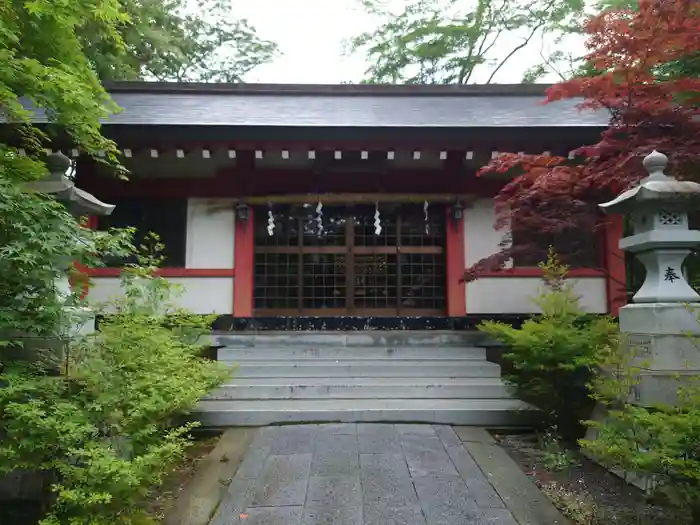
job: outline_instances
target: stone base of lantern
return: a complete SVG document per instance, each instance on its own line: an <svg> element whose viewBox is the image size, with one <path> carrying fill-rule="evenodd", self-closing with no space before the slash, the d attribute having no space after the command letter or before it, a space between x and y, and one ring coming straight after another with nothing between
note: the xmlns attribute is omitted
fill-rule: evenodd
<svg viewBox="0 0 700 525"><path fill-rule="evenodd" d="M633 485L646 493L651 493L655 485L654 479L637 475L632 472L612 468L608 471L619 477L629 484ZM604 405L598 404L594 410L590 420L600 423L604 422L608 416L608 410ZM597 439L598 435L598 430L594 427L590 427L586 432L584 439L588 441L593 441ZM589 455L584 451L581 452L593 461L597 461L596 458Z"/></svg>
<svg viewBox="0 0 700 525"><path fill-rule="evenodd" d="M21 342L20 345L11 346L5 349L6 359L35 364L38 364L51 373L57 373L64 368L68 346L72 340L90 335L95 332L95 315L92 309L85 307L65 307L64 311L70 316L70 324L67 334L50 337L28 335L16 332L11 332L0 335L6 339Z"/></svg>
<svg viewBox="0 0 700 525"><path fill-rule="evenodd" d="M632 357L631 365L639 369L639 384L635 386L631 396L631 402L646 406L657 404L676 404L677 392L685 378L689 379L700 374L700 323L698 319L700 312L700 304L688 305L673 303L652 303L644 304L636 303L621 308L619 316L620 330L626 337Z"/></svg>
<svg viewBox="0 0 700 525"><path fill-rule="evenodd" d="M660 404L673 405L677 402L677 391L684 381L696 378L700 371L700 323L697 318L700 313L700 304L686 305L675 303L654 303L642 304L638 303L628 305L620 309L619 317L620 331L627 340L631 366L639 370L636 384L630 394L630 402L644 406L651 406ZM637 476L633 473L614 469L609 469L612 473L644 491L649 492L655 485L654 479ZM607 419L607 408L599 403L590 419L600 423ZM588 428L584 439L591 441L597 439L597 428Z"/></svg>
<svg viewBox="0 0 700 525"><path fill-rule="evenodd" d="M96 328L96 322L95 315L92 309L87 307L66 307L66 309L74 320L71 327L69 336L72 338L75 337L87 336L95 332Z"/></svg>

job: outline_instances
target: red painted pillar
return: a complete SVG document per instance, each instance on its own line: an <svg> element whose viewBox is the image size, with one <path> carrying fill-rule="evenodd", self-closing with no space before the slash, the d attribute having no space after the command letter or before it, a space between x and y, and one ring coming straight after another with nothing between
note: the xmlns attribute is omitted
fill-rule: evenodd
<svg viewBox="0 0 700 525"><path fill-rule="evenodd" d="M619 247L619 241L623 235L623 218L620 216L610 216L606 218L604 247L605 251L604 262L607 278L606 288L607 292L608 312L615 317L619 314L619 309L627 303L626 276L625 254Z"/></svg>
<svg viewBox="0 0 700 525"><path fill-rule="evenodd" d="M448 316L455 317L464 316L466 313L466 284L464 280L465 266L465 255L464 218L456 222L452 216L452 211L449 206L446 210L446 269L447 303L447 312Z"/></svg>
<svg viewBox="0 0 700 525"><path fill-rule="evenodd" d="M244 221L236 216L234 250L235 272L233 306L233 315L237 317L251 317L253 312L254 266L254 215L251 209L248 218Z"/></svg>
<svg viewBox="0 0 700 525"><path fill-rule="evenodd" d="M74 265L76 272L72 276L69 282L74 289L79 286L82 288L80 298L85 299L89 292L89 278L86 267L77 262ZM98 228L98 216L85 216L80 218L80 222L83 227L93 230Z"/></svg>

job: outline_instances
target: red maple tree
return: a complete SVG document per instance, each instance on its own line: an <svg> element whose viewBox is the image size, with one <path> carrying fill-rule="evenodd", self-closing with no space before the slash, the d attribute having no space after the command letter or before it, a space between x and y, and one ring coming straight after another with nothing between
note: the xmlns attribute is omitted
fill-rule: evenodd
<svg viewBox="0 0 700 525"><path fill-rule="evenodd" d="M696 0L641 0L638 11L618 9L605 11L589 20L586 26L588 52L585 59L597 71L596 75L571 79L548 89L545 103L571 98L583 98L580 110L610 111L610 123L596 144L584 146L575 151L577 158L541 155L502 154L480 170L479 174L517 170L518 174L495 197L496 229L510 228L513 237L533 239L531 244L520 242L478 262L467 271L465 278L471 281L486 272L498 271L511 257L530 250L542 251L534 238L551 239L569 236L579 230L594 231L602 226L603 220L596 205L614 197L645 176L642 164L643 157L655 149L666 153L670 158L669 172L680 178L700 177L700 170L694 170L700 163L700 123L698 105L700 98L700 77L664 75L664 66L697 55L700 50L700 3Z"/></svg>

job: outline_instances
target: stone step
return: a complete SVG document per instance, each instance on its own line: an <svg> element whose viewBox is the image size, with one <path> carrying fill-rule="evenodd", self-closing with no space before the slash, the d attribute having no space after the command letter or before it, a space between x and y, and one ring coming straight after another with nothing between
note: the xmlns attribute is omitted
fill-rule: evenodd
<svg viewBox="0 0 700 525"><path fill-rule="evenodd" d="M307 360L330 359L334 360L347 359L360 360L395 359L428 360L463 359L486 360L486 349L477 347L422 347L418 346L408 347L404 346L396 347L323 347L291 346L284 347L276 346L274 347L226 347L218 349L217 356L219 361L270 360Z"/></svg>
<svg viewBox="0 0 700 525"><path fill-rule="evenodd" d="M405 378L379 377L377 378L285 378L235 379L210 393L205 399L215 400L312 399L369 399L374 398L397 399L501 399L509 398L509 391L500 378L461 378L455 379L442 377L430 378Z"/></svg>
<svg viewBox="0 0 700 525"><path fill-rule="evenodd" d="M277 423L347 422L401 422L491 426L524 424L532 418L533 412L527 404L513 399L480 399L476 400L448 399L355 399L347 400L327 399L315 400L258 400L236 401L201 400L193 415L206 427L247 426L259 426Z"/></svg>
<svg viewBox="0 0 700 525"><path fill-rule="evenodd" d="M432 360L428 362L421 360L376 359L371 362L364 360L336 360L318 359L316 360L292 360L285 362L272 362L265 360L247 360L240 363L229 362L230 366L236 366L234 378L273 377L290 378L313 377L430 377L500 377L500 366L484 360Z"/></svg>
<svg viewBox="0 0 700 525"><path fill-rule="evenodd" d="M210 336L212 345L226 347L248 347L291 346L300 345L310 347L388 347L411 346L423 347L436 346L479 346L478 341L483 340L483 335L478 332L430 331L368 331L346 332L314 332L310 331L288 332L223 332L215 333Z"/></svg>

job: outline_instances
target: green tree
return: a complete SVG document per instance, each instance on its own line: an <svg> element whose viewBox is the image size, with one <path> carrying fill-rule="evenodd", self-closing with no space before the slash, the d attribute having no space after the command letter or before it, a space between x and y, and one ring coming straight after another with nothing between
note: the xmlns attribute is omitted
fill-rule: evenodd
<svg viewBox="0 0 700 525"><path fill-rule="evenodd" d="M514 390L516 396L540 409L545 422L555 437L570 441L580 437L582 429L581 420L588 418L593 407L590 397L589 382L597 371L597 367L612 345L616 345L617 327L613 321L605 317L594 317L585 313L571 282L566 279L568 267L560 263L554 251L550 248L546 262L538 265L543 272L543 287L533 301L542 314L524 322L521 328L514 328L507 323L488 321L481 323L478 329L509 347L503 358L511 370L504 378Z"/></svg>
<svg viewBox="0 0 700 525"><path fill-rule="evenodd" d="M364 53L371 64L366 73L365 81L371 83L426 83L465 84L473 81L475 72L485 70L489 72L486 83L492 82L498 73L524 49L540 43L543 64L526 74L526 81L534 81L548 70L558 71L561 62L575 63L576 57L557 51L548 56L541 45L545 38L558 42L567 35L580 30L586 6L583 0L412 0L398 11L393 11L378 0L361 0L364 7L372 14L383 20L375 30L363 33L350 41L350 51Z"/></svg>
<svg viewBox="0 0 700 525"><path fill-rule="evenodd" d="M95 38L92 28L88 26L80 33L87 55L101 78L105 81L151 79L169 81L238 82L252 69L272 59L279 52L276 43L260 38L247 20L238 18L229 0L119 0L130 21L120 25L118 29L123 45L115 49L113 41Z"/></svg>
<svg viewBox="0 0 700 525"><path fill-rule="evenodd" d="M106 162L118 163L116 145L102 136L99 125L100 120L118 109L105 91L84 52L79 33L87 27L101 41L119 51L124 45L118 28L130 20L118 0L79 0L60 2L46 0L14 1L0 3L0 116L13 125L8 131L13 135L13 145L24 147L35 161L23 161L15 150L3 145L0 138L0 176L10 179L29 179L41 176L46 171L40 160L41 149L52 135L67 135L74 146L94 155L99 151L104 151ZM31 124L31 111L26 108L23 101L42 110L49 123L48 127L40 128Z"/></svg>

